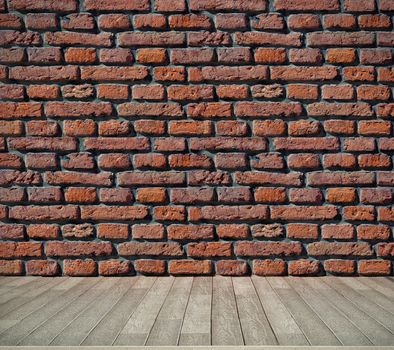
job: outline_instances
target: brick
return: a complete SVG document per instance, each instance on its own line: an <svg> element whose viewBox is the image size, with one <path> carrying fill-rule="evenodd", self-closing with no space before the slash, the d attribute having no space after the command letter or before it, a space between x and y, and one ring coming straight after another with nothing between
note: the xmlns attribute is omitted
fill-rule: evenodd
<svg viewBox="0 0 394 350"><path fill-rule="evenodd" d="M387 49L364 49L360 50L360 63L364 65L388 65L392 63L393 61L393 56L391 50Z"/></svg>
<svg viewBox="0 0 394 350"><path fill-rule="evenodd" d="M317 204L322 202L323 201L323 197L321 191L317 189L311 189L307 188L309 189L291 189L290 192L290 202L302 204Z"/></svg>
<svg viewBox="0 0 394 350"><path fill-rule="evenodd" d="M323 57L321 51L318 49L305 48L307 49L290 49L289 52L289 60L291 63L298 64L309 64L313 65L322 63Z"/></svg>
<svg viewBox="0 0 394 350"><path fill-rule="evenodd" d="M37 240L42 240L40 239L46 240L57 239L60 235L60 230L58 226L57 225L45 224L30 224L27 228L27 234L29 238Z"/></svg>
<svg viewBox="0 0 394 350"><path fill-rule="evenodd" d="M185 34L180 32L162 32L164 33L156 32L123 32L118 36L118 41L121 47L130 47L151 46L155 47L182 46L185 42Z"/></svg>
<svg viewBox="0 0 394 350"><path fill-rule="evenodd" d="M129 86L123 85L102 84L98 86L98 88L97 93L99 98L105 100L127 100L129 96L129 92L128 87Z"/></svg>
<svg viewBox="0 0 394 350"><path fill-rule="evenodd" d="M81 116L94 117L100 117L107 116L111 115L112 111L112 107L110 103L102 102L48 102L46 106L45 112L48 117L67 118L76 118Z"/></svg>
<svg viewBox="0 0 394 350"><path fill-rule="evenodd" d="M153 243L127 242L125 243L120 243L118 246L118 251L119 255L124 256L183 256L183 251L181 247L178 243Z"/></svg>
<svg viewBox="0 0 394 350"><path fill-rule="evenodd" d="M69 63L82 64L87 64L96 62L96 50L93 48L68 48L65 52L65 61Z"/></svg>
<svg viewBox="0 0 394 350"><path fill-rule="evenodd" d="M253 134L257 136L280 136L285 134L287 125L282 120L278 119L277 120L257 121L253 121Z"/></svg>
<svg viewBox="0 0 394 350"><path fill-rule="evenodd" d="M81 219L86 220L140 220L146 218L148 215L148 211L146 207L142 206L124 206L126 207L118 206L85 206L81 208Z"/></svg>
<svg viewBox="0 0 394 350"><path fill-rule="evenodd" d="M163 188L139 188L137 194L137 201L141 203L164 203L166 200L166 190Z"/></svg>
<svg viewBox="0 0 394 350"><path fill-rule="evenodd" d="M11 224L0 224L0 238L3 240L23 240L24 238L24 227L23 225Z"/></svg>
<svg viewBox="0 0 394 350"><path fill-rule="evenodd" d="M333 14L331 15L325 15L323 19L323 23L325 28L328 29L344 29L346 30L351 29L355 29L356 27L357 22L356 21L356 17L350 14Z"/></svg>
<svg viewBox="0 0 394 350"><path fill-rule="evenodd" d="M284 188L272 188L260 187L256 189L254 193L254 197L256 202L267 203L282 203L286 201L287 197L286 192Z"/></svg>
<svg viewBox="0 0 394 350"><path fill-rule="evenodd" d="M350 207L345 207L343 211L343 218L347 221L374 221L375 217L375 211L373 207L367 206L348 206Z"/></svg>
<svg viewBox="0 0 394 350"><path fill-rule="evenodd" d="M288 25L290 29L295 30L304 30L308 31L317 30L321 28L320 20L318 15L308 14L293 14L288 17Z"/></svg>
<svg viewBox="0 0 394 350"><path fill-rule="evenodd" d="M245 261L229 260L221 260L216 262L216 273L220 275L227 276L242 276L247 274L248 270L248 266L246 262Z"/></svg>
<svg viewBox="0 0 394 350"><path fill-rule="evenodd" d="M359 1L355 0L345 0L344 3L344 7L345 11L352 12L367 12L375 10L375 1L373 0L366 0L360 3Z"/></svg>
<svg viewBox="0 0 394 350"><path fill-rule="evenodd" d="M91 14L84 13L81 13L77 14L71 14L67 16L65 16L62 20L62 25L63 29L70 30L86 30L88 31L94 29L95 25L95 23L94 19Z"/></svg>
<svg viewBox="0 0 394 350"><path fill-rule="evenodd" d="M129 228L127 224L99 224L97 227L97 232L98 238L108 240L127 240L129 235Z"/></svg>
<svg viewBox="0 0 394 350"><path fill-rule="evenodd" d="M327 52L326 56L327 62L331 63L332 64L350 64L355 62L357 57L356 52L354 49L340 49L334 48L336 49L328 49Z"/></svg>
<svg viewBox="0 0 394 350"><path fill-rule="evenodd" d="M297 242L259 242L239 241L235 248L235 254L238 256L252 257L273 256L290 256L297 255L301 254L302 248L301 244Z"/></svg>
<svg viewBox="0 0 394 350"><path fill-rule="evenodd" d="M224 239L247 239L249 236L249 230L247 225L239 224L219 224L216 229L216 232L219 238Z"/></svg>
<svg viewBox="0 0 394 350"><path fill-rule="evenodd" d="M135 15L134 18L134 28L137 29L144 30L165 29L167 23L166 18L165 16L158 14L143 14L141 15Z"/></svg>
<svg viewBox="0 0 394 350"><path fill-rule="evenodd" d="M221 32L197 31L199 32L189 32L187 35L187 41L190 46L229 46L231 41L229 33Z"/></svg>
<svg viewBox="0 0 394 350"><path fill-rule="evenodd" d="M45 13L28 13L25 18L26 27L29 29L36 30L57 30L58 28L58 21L56 15L57 14Z"/></svg>
<svg viewBox="0 0 394 350"><path fill-rule="evenodd" d="M204 203L208 203L213 200L214 196L214 189L201 187L202 188L177 188L171 189L171 202L178 204L189 204Z"/></svg>
<svg viewBox="0 0 394 350"><path fill-rule="evenodd" d="M126 80L128 81L137 80L141 80L145 79L148 75L148 70L144 67L81 67L81 79L89 81L122 81Z"/></svg>
<svg viewBox="0 0 394 350"><path fill-rule="evenodd" d="M287 60L286 50L277 48L279 49L262 48L258 48L255 52L254 56L255 60L258 63L271 64L278 64L285 63Z"/></svg>
<svg viewBox="0 0 394 350"><path fill-rule="evenodd" d="M340 240L350 240L354 238L355 236L354 229L352 225L348 224L328 224L322 226L322 237L327 240L331 239Z"/></svg>
<svg viewBox="0 0 394 350"><path fill-rule="evenodd" d="M165 0L156 0L155 3L155 10L159 12L184 12L186 9L186 5L185 0L177 0L173 1Z"/></svg>
<svg viewBox="0 0 394 350"><path fill-rule="evenodd" d="M313 261L305 259L299 259L301 260L291 261L288 264L288 271L289 275L298 276L313 276L318 274L320 270L320 263L317 261Z"/></svg>
<svg viewBox="0 0 394 350"><path fill-rule="evenodd" d="M360 275L369 276L384 276L389 275L391 274L392 266L391 262L387 260L361 260L358 264L358 270L360 274Z"/></svg>
<svg viewBox="0 0 394 350"><path fill-rule="evenodd" d="M246 156L242 153L218 153L216 156L216 167L220 169L234 169L245 168L247 167L247 163L248 161Z"/></svg>
<svg viewBox="0 0 394 350"><path fill-rule="evenodd" d="M224 205L220 206L207 206L199 208L189 208L189 220L194 221L204 220L215 221L220 221L224 220L229 221L249 220L266 219L268 216L268 209L265 205L261 205L227 206Z"/></svg>
<svg viewBox="0 0 394 350"><path fill-rule="evenodd" d="M239 33L235 33L235 43L242 46L260 46L267 45L276 46L297 47L301 46L301 34L297 33L284 34L280 33L253 32L246 32L242 33L238 32Z"/></svg>
<svg viewBox="0 0 394 350"><path fill-rule="evenodd" d="M324 262L324 270L329 273L335 275L352 275L355 273L356 267L355 261L351 260L344 260L330 259L325 261Z"/></svg>
<svg viewBox="0 0 394 350"><path fill-rule="evenodd" d="M309 255L314 256L371 256L373 253L371 248L369 244L365 243L349 243L345 242L341 243L317 242L308 245L308 251Z"/></svg>
<svg viewBox="0 0 394 350"><path fill-rule="evenodd" d="M235 172L235 179L236 183L246 185L273 185L296 186L300 186L301 184L300 173L291 173L285 174L281 173L261 172Z"/></svg>
<svg viewBox="0 0 394 350"><path fill-rule="evenodd" d="M31 260L26 262L26 269L27 275L40 276L54 276L58 275L60 270L58 265L56 261L42 260Z"/></svg>
<svg viewBox="0 0 394 350"><path fill-rule="evenodd" d="M171 260L169 267L169 273L173 275L207 275L211 274L213 270L213 266L211 261L207 260L198 261L188 260Z"/></svg>
<svg viewBox="0 0 394 350"><path fill-rule="evenodd" d="M260 276L280 276L285 275L287 270L286 267L286 263L285 261L279 259L271 260L266 259L268 260L254 260L253 263L253 274Z"/></svg>
<svg viewBox="0 0 394 350"><path fill-rule="evenodd" d="M255 12L262 11L266 10L267 5L265 0L246 0L242 2L235 0L231 0L224 2L217 0L190 0L190 9L193 11L227 11L231 10L236 11Z"/></svg>
<svg viewBox="0 0 394 350"><path fill-rule="evenodd" d="M124 203L126 204L132 202L133 198L133 196L131 190L122 188L104 188L100 190L99 194L100 202L105 203Z"/></svg>
<svg viewBox="0 0 394 350"><path fill-rule="evenodd" d="M73 12L77 10L77 0L71 0L65 1L61 3L51 1L47 1L43 0L34 2L23 0L9 0L9 9L18 11L23 12L37 11L48 12Z"/></svg>
<svg viewBox="0 0 394 350"><path fill-rule="evenodd" d="M283 81L318 81L331 80L335 79L338 75L338 70L334 67L329 66L319 67L295 67L280 66L276 67L270 67L271 77L272 80Z"/></svg>
<svg viewBox="0 0 394 350"><path fill-rule="evenodd" d="M185 221L186 215L186 211L184 207L182 206L162 206L160 207L155 207L153 211L153 216L155 220L160 221Z"/></svg>
<svg viewBox="0 0 394 350"><path fill-rule="evenodd" d="M180 241L189 240L193 240L191 241L200 240L209 240L214 238L214 227L211 225L169 225L167 231L168 229L168 238L172 240L182 240Z"/></svg>
<svg viewBox="0 0 394 350"><path fill-rule="evenodd" d="M201 258L206 257L230 257L232 254L232 243L222 242L210 242L208 243L204 242L199 243L192 243L188 244L187 248L188 252L188 256L193 257Z"/></svg>
<svg viewBox="0 0 394 350"><path fill-rule="evenodd" d="M100 51L99 58L100 62L108 64L129 64L133 62L134 58L132 53L129 49L125 49L118 48L114 49L101 49ZM98 75L101 73L97 73L95 74L91 74L94 75Z"/></svg>
<svg viewBox="0 0 394 350"><path fill-rule="evenodd" d="M367 46L372 46L375 42L375 38L372 33L364 32L316 32L312 33L307 33L307 41L310 47L315 47L352 46L354 45L362 47Z"/></svg>
<svg viewBox="0 0 394 350"><path fill-rule="evenodd" d="M161 275L165 273L166 271L166 265L165 261L161 260L136 260L134 266L136 271L142 274L147 275Z"/></svg>
<svg viewBox="0 0 394 350"><path fill-rule="evenodd" d="M73 277L94 276L97 274L97 263L90 259L81 260L83 259L70 260L66 259L63 264L63 270L65 275Z"/></svg>
<svg viewBox="0 0 394 350"><path fill-rule="evenodd" d="M5 276L15 276L22 275L23 273L23 262L20 260L11 260L13 261L7 260L0 260L0 275Z"/></svg>
<svg viewBox="0 0 394 350"><path fill-rule="evenodd" d="M99 174L84 173L76 172L64 172L58 171L60 172L48 172L45 174L46 182L52 185L82 185L105 186L111 186L112 182L110 173L103 172Z"/></svg>
<svg viewBox="0 0 394 350"><path fill-rule="evenodd" d="M120 0L115 3L111 1L107 0L85 0L84 2L86 11L145 11L150 9L150 5L148 0Z"/></svg>
<svg viewBox="0 0 394 350"><path fill-rule="evenodd" d="M251 229L252 236L255 238L271 238L271 239L283 237L285 236L284 231L284 227L280 224L258 224L252 226Z"/></svg>
<svg viewBox="0 0 394 350"><path fill-rule="evenodd" d="M353 188L345 188L341 187L343 188L331 188L327 189L327 201L331 203L351 203L356 201L357 197L356 190Z"/></svg>
<svg viewBox="0 0 394 350"><path fill-rule="evenodd" d="M92 34L90 33L64 32L46 32L45 35L45 40L49 45L54 46L83 46L106 47L110 47L112 43L112 38L111 34L107 33Z"/></svg>
<svg viewBox="0 0 394 350"><path fill-rule="evenodd" d="M274 7L276 10L299 11L328 11L339 10L340 5L338 0L324 0L317 3L312 3L306 0L274 0Z"/></svg>
<svg viewBox="0 0 394 350"><path fill-rule="evenodd" d="M216 28L222 30L234 30L238 29L239 30L246 29L247 27L247 18L245 14L217 14L216 19Z"/></svg>
<svg viewBox="0 0 394 350"><path fill-rule="evenodd" d="M37 242L0 242L0 257L8 259L11 258L15 258L36 257L40 257L42 254L42 244Z"/></svg>
<svg viewBox="0 0 394 350"><path fill-rule="evenodd" d="M391 230L389 226L381 225L359 225L357 228L357 238L360 240L387 240L390 238L391 234Z"/></svg>
<svg viewBox="0 0 394 350"><path fill-rule="evenodd" d="M309 100L317 100L318 98L319 91L318 86L314 85L306 84L291 84L289 85L288 86L288 98L292 99Z"/></svg>
<svg viewBox="0 0 394 350"><path fill-rule="evenodd" d="M351 173L347 173L342 171L335 171L331 172L328 171L324 172L315 172L307 174L307 180L309 184L313 186L330 185L341 185L345 186L348 185L352 186L357 185L370 185L374 184L374 177L372 173L368 172L360 171L356 171Z"/></svg>
<svg viewBox="0 0 394 350"><path fill-rule="evenodd" d="M113 276L126 275L130 273L131 271L131 265L129 261L121 261L114 259L109 260L103 261L99 263L99 274L103 276Z"/></svg>
<svg viewBox="0 0 394 350"><path fill-rule="evenodd" d="M130 29L131 24L130 21L129 16L125 14L107 14L99 16L98 21L98 25L100 29L110 31L122 31Z"/></svg>

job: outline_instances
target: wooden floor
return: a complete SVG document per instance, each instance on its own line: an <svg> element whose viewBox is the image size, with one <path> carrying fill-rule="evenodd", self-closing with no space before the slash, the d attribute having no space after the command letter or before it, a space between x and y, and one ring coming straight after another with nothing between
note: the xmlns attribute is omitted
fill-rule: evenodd
<svg viewBox="0 0 394 350"><path fill-rule="evenodd" d="M345 278L323 277L314 278L210 277L182 277L78 278L2 277L0 281L0 346L22 345L27 346L88 346L101 345L156 346L160 345L175 346L219 345L226 346L248 345L333 346L394 346L394 278L383 277L373 278Z"/></svg>

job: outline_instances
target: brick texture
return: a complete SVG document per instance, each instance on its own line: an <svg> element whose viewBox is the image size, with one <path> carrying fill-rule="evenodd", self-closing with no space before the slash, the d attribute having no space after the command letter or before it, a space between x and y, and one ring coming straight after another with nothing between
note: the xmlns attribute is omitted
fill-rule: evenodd
<svg viewBox="0 0 394 350"><path fill-rule="evenodd" d="M0 0L0 275L86 276L147 275L292 275L296 276L337 275L392 275L394 210L393 199L394 110L393 95L393 0L187 0Z"/></svg>

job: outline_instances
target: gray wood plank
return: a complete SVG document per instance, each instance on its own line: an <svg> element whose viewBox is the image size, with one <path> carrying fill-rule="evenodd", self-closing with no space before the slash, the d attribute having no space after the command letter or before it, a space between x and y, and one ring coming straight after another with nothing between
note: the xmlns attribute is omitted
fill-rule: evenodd
<svg viewBox="0 0 394 350"><path fill-rule="evenodd" d="M179 340L179 345L211 345L211 317L212 295L212 277L199 277L193 279L193 284L188 304L186 310Z"/></svg>
<svg viewBox="0 0 394 350"><path fill-rule="evenodd" d="M45 288L45 286L51 286L54 282L53 278L46 279L42 278L41 279L37 279L30 281L26 284L22 285L9 287L9 289L0 295L0 307L2 311L5 304L9 304L11 302L18 304L22 303L22 299L17 297L27 298L30 292L36 293L38 288ZM17 301L13 300L17 298Z"/></svg>
<svg viewBox="0 0 394 350"><path fill-rule="evenodd" d="M346 317L336 309L323 297L312 289L305 285L304 278L288 277L287 281L293 288L313 310L320 318L332 331L341 342L344 345L363 346L368 345L372 345L371 341Z"/></svg>
<svg viewBox="0 0 394 350"><path fill-rule="evenodd" d="M30 308L26 307L23 310L28 313L23 317L17 323L0 334L0 343L6 345L15 345L32 330L38 325L43 322L60 308L61 308L66 304L74 299L74 296L77 290L75 287L80 281L68 279L61 284L67 285L68 289L62 289L54 290L54 287L40 297L45 297L45 301L34 305L30 305Z"/></svg>
<svg viewBox="0 0 394 350"><path fill-rule="evenodd" d="M360 277L358 280L362 283L378 291L382 294L389 298L390 300L394 300L394 285L393 287L391 283L386 280L382 278L377 277L373 278L365 277Z"/></svg>
<svg viewBox="0 0 394 350"><path fill-rule="evenodd" d="M269 322L280 345L292 345L297 346L310 344L304 334L292 316L286 308L268 282L265 277L252 276L252 282L253 282L267 316Z"/></svg>
<svg viewBox="0 0 394 350"><path fill-rule="evenodd" d="M318 279L307 279L305 282L313 288L325 298L335 307L339 310L355 323L360 330L367 336L374 345L385 346L394 344L394 337L388 330L351 302L341 294L339 293L328 284L323 282L323 277Z"/></svg>
<svg viewBox="0 0 394 350"><path fill-rule="evenodd" d="M45 315L44 321L31 330L26 336L19 341L18 345L23 345L27 346L40 345L44 346L49 345L52 340L74 319L84 310L86 306L92 303L104 291L101 287L105 279L99 278L93 280L86 278L86 279L73 288L73 294L69 300L69 302L65 304L53 315ZM44 310L44 314L49 311Z"/></svg>
<svg viewBox="0 0 394 350"><path fill-rule="evenodd" d="M124 295L95 327L91 331L82 342L81 345L87 346L88 345L112 345L115 341L123 328L147 293L153 285L156 278L148 277L132 277L130 282L131 287Z"/></svg>
<svg viewBox="0 0 394 350"><path fill-rule="evenodd" d="M128 321L120 333L115 342L115 345L145 345L149 334L153 325L168 294L175 279L172 277L161 277L156 280L154 285L141 302L132 316Z"/></svg>
<svg viewBox="0 0 394 350"><path fill-rule="evenodd" d="M358 293L371 300L387 311L394 315L394 299L387 298L386 296L375 289L370 287L364 283L357 279L353 279L349 277L345 278L341 278L341 282L345 284L349 287L357 291Z"/></svg>
<svg viewBox="0 0 394 350"><path fill-rule="evenodd" d="M381 307L373 301L362 295L353 289L349 287L338 279L330 277L324 277L324 282L328 284L337 291L362 310L366 312L368 315L376 320L389 330L390 332L394 333L394 315Z"/></svg>
<svg viewBox="0 0 394 350"><path fill-rule="evenodd" d="M189 298L193 281L193 277L177 277L170 291L167 296L163 305L152 328L147 340L146 345L151 346L162 346L177 345L179 338L185 312Z"/></svg>
<svg viewBox="0 0 394 350"><path fill-rule="evenodd" d="M50 345L79 345L85 337L98 321L122 296L128 289L127 281L120 278L111 278L108 284L102 286L103 290L102 296L99 299L94 305L94 307L88 307L81 313L58 335L51 341Z"/></svg>
<svg viewBox="0 0 394 350"><path fill-rule="evenodd" d="M78 282L76 280L64 278L54 278L52 279L48 279L48 283L40 287L33 289L3 305L0 309L0 316L2 320L20 320L24 318L47 303L52 298L62 293L58 290L54 290L53 288L60 284L64 284L70 287L70 288ZM5 330L1 327L0 327L1 331Z"/></svg>
<svg viewBox="0 0 394 350"><path fill-rule="evenodd" d="M238 277L232 279L233 283L235 296L238 309L239 317L244 339L246 345L277 345L277 340L273 332L252 282L249 277Z"/></svg>
<svg viewBox="0 0 394 350"><path fill-rule="evenodd" d="M11 290L16 290L23 286L26 288L29 284L39 280L43 282L41 278L33 276L26 276L24 277L16 277L13 279L9 277L3 277L3 278L0 282L0 295L2 295L7 292Z"/></svg>
<svg viewBox="0 0 394 350"><path fill-rule="evenodd" d="M296 294L288 284L282 279L276 277L268 278L267 279L273 289L275 290L282 302L286 307L302 330L311 345L328 345L332 346L341 344L337 337L333 333L316 314L303 300L300 296Z"/></svg>
<svg viewBox="0 0 394 350"><path fill-rule="evenodd" d="M218 276L213 279L212 311L212 345L244 345L243 335L241 329L235 297L233 285L231 277L224 277Z"/></svg>

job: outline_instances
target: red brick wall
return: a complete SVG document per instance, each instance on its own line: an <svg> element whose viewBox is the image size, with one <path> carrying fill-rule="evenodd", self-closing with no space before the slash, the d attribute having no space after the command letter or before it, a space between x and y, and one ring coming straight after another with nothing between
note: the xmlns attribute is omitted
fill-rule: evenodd
<svg viewBox="0 0 394 350"><path fill-rule="evenodd" d="M392 159L394 149L392 88L394 79L392 63L394 1L390 0L187 0L34 0L0 0L0 185L0 273L37 275L200 274L245 275L392 274L394 210L391 206L394 177Z"/></svg>

